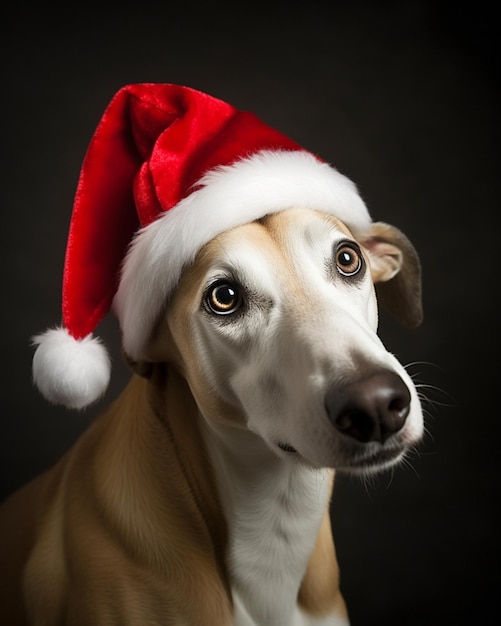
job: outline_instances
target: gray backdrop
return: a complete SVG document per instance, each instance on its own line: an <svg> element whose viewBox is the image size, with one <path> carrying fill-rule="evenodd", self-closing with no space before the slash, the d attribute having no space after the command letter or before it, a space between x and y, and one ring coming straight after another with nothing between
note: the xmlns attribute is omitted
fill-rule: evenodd
<svg viewBox="0 0 501 626"><path fill-rule="evenodd" d="M389 625L495 624L499 581L499 521L494 508L499 501L499 401L495 396L499 382L498 333L499 167L499 65L498 26L490 3L478 1L465 8L451 1L321 2L311 0L300 3L169 3L117 9L4 7L1 25L3 53L2 160L3 349L0 454L0 498L55 462L104 404L117 394L129 375L120 359L118 330L111 315L98 330L114 355L113 384L102 403L79 415L48 405L32 387L30 336L59 321L61 272L72 199L85 148L105 107L117 89L128 82L177 82L205 91L255 113L309 149L322 155L357 183L375 219L391 222L406 232L419 251L423 263L425 320L420 329L408 332L383 315L381 333L386 344L404 363L420 362L411 369L421 383L430 384L426 439L407 465L368 483L338 475L332 510L343 588L354 626Z"/></svg>

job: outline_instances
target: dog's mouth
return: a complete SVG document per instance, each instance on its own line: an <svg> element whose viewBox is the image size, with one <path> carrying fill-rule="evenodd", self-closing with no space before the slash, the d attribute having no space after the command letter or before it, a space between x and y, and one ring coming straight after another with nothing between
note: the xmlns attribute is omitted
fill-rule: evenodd
<svg viewBox="0 0 501 626"><path fill-rule="evenodd" d="M399 462L405 453L406 447L395 447L388 449L381 448L378 450L369 452L362 454L356 455L351 459L342 464L338 469L354 473L361 473L378 471Z"/></svg>
<svg viewBox="0 0 501 626"><path fill-rule="evenodd" d="M336 469L350 473L361 474L359 473L376 472L386 468L400 461L407 450L407 446L396 446L389 448L382 448L374 449L374 446L370 446L370 449L354 452L350 455L345 454L339 464L336 464ZM296 448L286 442L277 442L276 445L280 450L292 456L299 454Z"/></svg>

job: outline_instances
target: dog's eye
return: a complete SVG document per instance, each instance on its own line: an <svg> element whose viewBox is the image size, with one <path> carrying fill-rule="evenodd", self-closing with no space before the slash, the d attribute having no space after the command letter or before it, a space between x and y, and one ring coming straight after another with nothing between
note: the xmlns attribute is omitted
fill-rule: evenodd
<svg viewBox="0 0 501 626"><path fill-rule="evenodd" d="M236 286L228 282L218 281L210 287L207 293L206 300L207 305L212 312L221 315L229 314L235 312L240 306L242 299L238 289Z"/></svg>
<svg viewBox="0 0 501 626"><path fill-rule="evenodd" d="M358 273L362 267L362 257L360 251L352 244L348 244L344 243L337 249L335 257L337 271L344 276L350 277Z"/></svg>

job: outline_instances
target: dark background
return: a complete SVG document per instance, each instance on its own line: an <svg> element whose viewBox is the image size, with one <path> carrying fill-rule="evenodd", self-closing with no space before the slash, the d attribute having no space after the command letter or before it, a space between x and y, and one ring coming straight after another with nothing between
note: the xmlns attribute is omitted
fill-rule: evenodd
<svg viewBox="0 0 501 626"><path fill-rule="evenodd" d="M425 440L406 465L368 483L338 475L333 505L333 522L344 591L354 625L483 625L499 623L499 469L499 312L499 116L499 25L491 2L318 2L310 0L300 3L185 3L95 5L70 5L51 8L3 5L0 25L3 51L1 227L3 346L1 387L0 498L55 462L102 407L119 392L129 374L120 359L118 329L111 315L99 328L114 357L112 385L103 402L82 414L49 406L32 387L30 335L59 322L62 263L74 190L86 146L102 113L115 91L127 82L182 82L253 112L312 151L317 152L356 182L374 217L397 225L413 240L423 263L425 321L419 329L409 332L384 315L380 331L388 347L405 363L418 362L411 369L428 397Z"/></svg>

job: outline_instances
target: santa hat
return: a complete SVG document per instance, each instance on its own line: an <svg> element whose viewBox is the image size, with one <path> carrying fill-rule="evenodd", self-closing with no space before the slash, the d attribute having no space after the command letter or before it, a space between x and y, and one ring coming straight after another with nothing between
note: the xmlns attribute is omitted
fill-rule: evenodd
<svg viewBox="0 0 501 626"><path fill-rule="evenodd" d="M155 323L183 270L206 242L227 229L291 207L313 208L337 216L356 232L366 230L370 224L369 214L353 183L335 169L252 115L206 94L181 86L166 84L134 84L120 89L107 107L88 148L78 182L69 231L63 277L62 325L34 338L33 380L48 401L80 409L98 399L109 385L110 363L104 346L92 333L111 307L120 322L124 350L133 360L140 360Z"/></svg>

